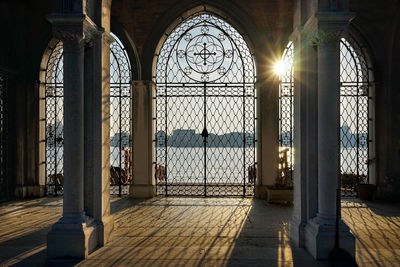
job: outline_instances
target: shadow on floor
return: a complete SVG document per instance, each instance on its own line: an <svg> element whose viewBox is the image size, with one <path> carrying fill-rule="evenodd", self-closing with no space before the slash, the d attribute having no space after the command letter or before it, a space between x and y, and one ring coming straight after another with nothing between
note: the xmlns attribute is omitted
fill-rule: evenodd
<svg viewBox="0 0 400 267"><path fill-rule="evenodd" d="M114 239L91 254L88 259L80 262L65 262L64 266L79 265L83 266L90 265L171 266L327 266L327 262L316 262L305 250L296 248L289 240L289 227L293 208L289 206L273 205L262 200L247 198L160 198L141 200L113 197L111 203L111 211L115 221ZM22 201L0 206L0 240L0 265L33 266L43 266L46 261L46 237L51 225L55 223L61 215L62 200L51 199L41 201ZM400 217L397 209L376 203L364 203L358 200L344 200L342 204L343 218L349 226L356 237L357 261L361 266L399 266L400 260Z"/></svg>
<svg viewBox="0 0 400 267"><path fill-rule="evenodd" d="M33 261L37 265L44 265L46 258L46 242L47 234L51 227L59 218L61 214L62 202L62 198L43 198L20 201L12 201L7 203L3 203L0 207L0 220L1 224L0 233L0 266L8 266L19 262L23 263L28 259L29 264L25 262L25 265L32 265Z"/></svg>
<svg viewBox="0 0 400 267"><path fill-rule="evenodd" d="M270 204L265 201L257 199L253 199L248 214L243 222L242 228L235 239L234 246L227 262L227 266L308 266L329 266L328 262L317 262L303 249L298 248L290 242L290 222L292 214L292 207L286 205Z"/></svg>
<svg viewBox="0 0 400 267"><path fill-rule="evenodd" d="M356 261L362 266L400 266L400 207L390 203L368 202L364 202L358 199L351 199L342 202L342 216L347 225L349 226L356 239Z"/></svg>

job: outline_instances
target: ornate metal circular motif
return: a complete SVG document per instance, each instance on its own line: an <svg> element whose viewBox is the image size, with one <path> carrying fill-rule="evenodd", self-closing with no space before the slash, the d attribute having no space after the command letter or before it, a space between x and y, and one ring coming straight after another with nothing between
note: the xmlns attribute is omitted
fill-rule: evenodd
<svg viewBox="0 0 400 267"><path fill-rule="evenodd" d="M229 37L217 27L204 23L188 30L183 37L178 42L176 46L176 57L179 67L183 73L193 80L203 82L215 81L225 75L230 68L234 59L234 47Z"/></svg>

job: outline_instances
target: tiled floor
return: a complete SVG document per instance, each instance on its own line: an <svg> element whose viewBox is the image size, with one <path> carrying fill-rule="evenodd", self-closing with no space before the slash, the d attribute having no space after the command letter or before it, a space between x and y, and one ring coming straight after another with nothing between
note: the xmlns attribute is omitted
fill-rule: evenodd
<svg viewBox="0 0 400 267"><path fill-rule="evenodd" d="M286 266L330 266L325 262L315 262L308 253L291 245L288 236L292 207L269 204L261 200L246 198L157 198L149 200L135 200L127 198L113 198L111 208L115 221L114 240L91 254L87 260L79 262L78 265L108 266L112 265L133 266ZM62 200L58 198L44 198L34 200L10 202L0 205L0 265L40 266L45 264L46 254L46 234L61 215ZM356 200L343 200L343 216L357 238L357 260L360 266L400 266L400 208L393 205L386 205L374 203L363 203Z"/></svg>

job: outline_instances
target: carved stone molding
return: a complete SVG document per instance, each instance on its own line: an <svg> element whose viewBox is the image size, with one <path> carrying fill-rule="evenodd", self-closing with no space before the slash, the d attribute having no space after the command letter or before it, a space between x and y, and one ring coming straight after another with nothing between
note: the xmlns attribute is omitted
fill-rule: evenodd
<svg viewBox="0 0 400 267"><path fill-rule="evenodd" d="M65 44L70 43L80 44L84 39L85 37L83 33L80 29L67 28L61 27L53 27L53 33L56 38L60 40Z"/></svg>
<svg viewBox="0 0 400 267"><path fill-rule="evenodd" d="M47 19L52 23L54 36L59 39L67 46L75 46L78 48L90 42L97 37L103 35L104 29L98 26L87 16L83 14L51 14Z"/></svg>
<svg viewBox="0 0 400 267"><path fill-rule="evenodd" d="M104 32L102 36L103 36L103 40L105 43L105 45L109 45L108 46L116 40L111 36L112 35L108 32Z"/></svg>
<svg viewBox="0 0 400 267"><path fill-rule="evenodd" d="M335 42L339 42L340 38L346 37L349 23L354 17L354 13L348 12L318 12L313 16L305 23L303 27L299 28L302 36L308 41L310 45L318 45L318 46L330 44Z"/></svg>
<svg viewBox="0 0 400 267"><path fill-rule="evenodd" d="M339 29L331 30L332 29L326 30L322 29L318 29L313 36L309 39L312 45L315 45L319 46L328 44L336 42L339 42L340 39L346 36L347 32L344 28Z"/></svg>

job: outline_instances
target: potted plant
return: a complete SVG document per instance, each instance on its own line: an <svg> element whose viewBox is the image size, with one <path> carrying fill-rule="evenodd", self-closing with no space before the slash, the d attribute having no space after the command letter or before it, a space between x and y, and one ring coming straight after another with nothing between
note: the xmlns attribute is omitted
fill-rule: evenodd
<svg viewBox="0 0 400 267"><path fill-rule="evenodd" d="M365 200L370 201L373 199L373 195L375 190L375 185L373 184L369 184L367 180L367 176L365 175L360 175L359 178L359 182L357 186L358 195L361 200Z"/></svg>
<svg viewBox="0 0 400 267"><path fill-rule="evenodd" d="M365 175L358 175L358 182L357 186L358 196L361 200L365 200L369 201L373 199L373 197L376 186L373 184L368 183L368 177ZM368 158L365 162L365 164L369 165L370 164L376 159L374 158Z"/></svg>
<svg viewBox="0 0 400 267"><path fill-rule="evenodd" d="M341 188L342 194L349 196L355 196L357 188L357 186L359 183L359 179L357 174L353 173L341 173Z"/></svg>
<svg viewBox="0 0 400 267"><path fill-rule="evenodd" d="M280 151L279 164L279 173L276 179L275 184L267 187L267 198L268 202L273 203L293 203L293 170L288 160L288 156L290 153L289 148L285 148Z"/></svg>

